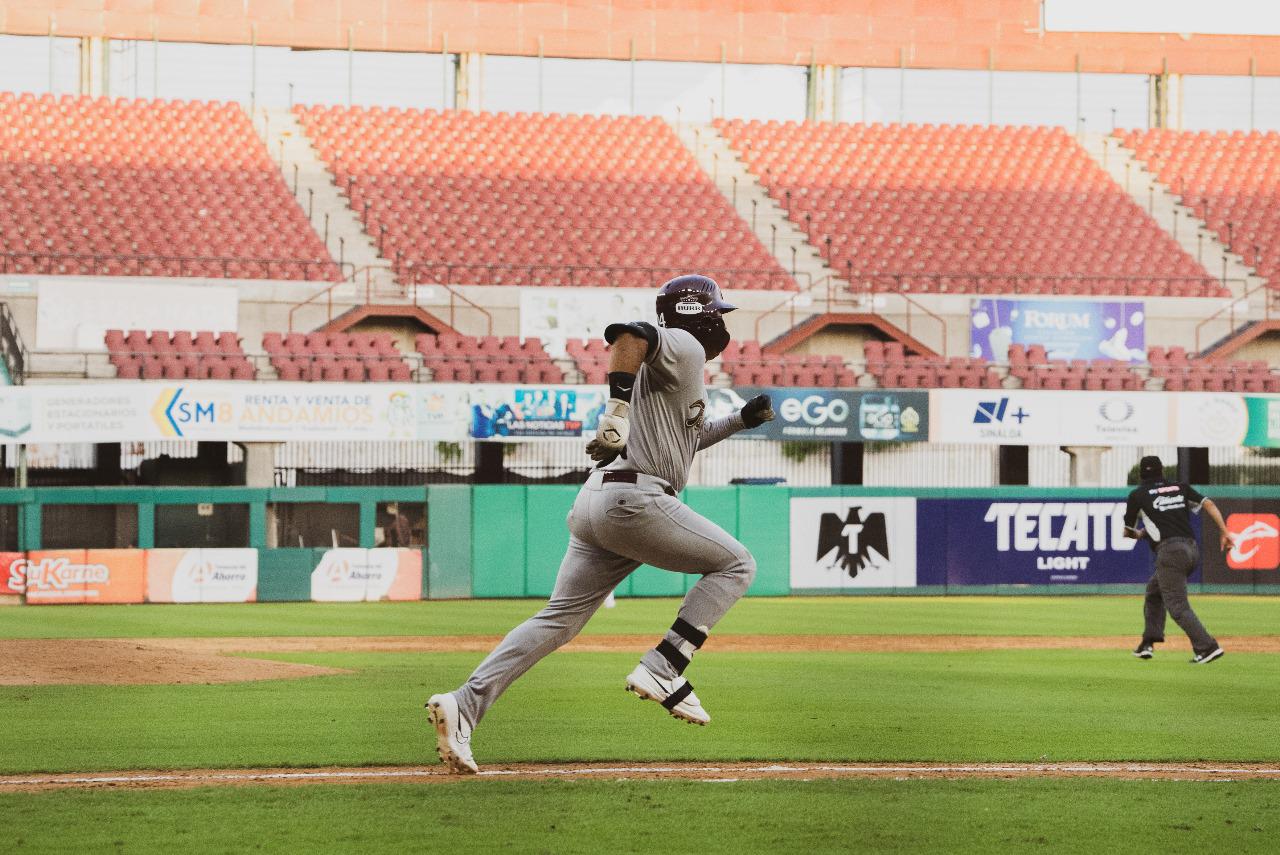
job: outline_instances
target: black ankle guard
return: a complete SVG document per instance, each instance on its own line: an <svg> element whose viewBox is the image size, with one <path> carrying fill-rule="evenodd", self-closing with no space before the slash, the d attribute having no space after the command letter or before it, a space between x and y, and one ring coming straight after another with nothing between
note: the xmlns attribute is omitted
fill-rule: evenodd
<svg viewBox="0 0 1280 855"><path fill-rule="evenodd" d="M680 617L677 617L672 626L671 630L687 641L694 645L695 649L700 649L705 643L707 638L707 634L696 628Z"/></svg>
<svg viewBox="0 0 1280 855"><path fill-rule="evenodd" d="M656 646L656 651L664 657L671 665L675 670L677 674L682 674L690 663L690 659L680 652L678 648L665 638Z"/></svg>

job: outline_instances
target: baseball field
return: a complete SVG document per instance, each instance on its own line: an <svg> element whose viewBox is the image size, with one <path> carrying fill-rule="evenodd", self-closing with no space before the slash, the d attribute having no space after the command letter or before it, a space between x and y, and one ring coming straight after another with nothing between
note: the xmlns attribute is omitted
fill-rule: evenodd
<svg viewBox="0 0 1280 855"><path fill-rule="evenodd" d="M599 613L576 643L543 661L509 691L477 730L472 744L482 775L462 779L442 773L422 707L429 694L458 685L500 635L541 606L533 600L384 603L0 608L0 716L0 851L69 851L658 851L1154 851L1166 849L1273 853L1280 838L1280 597L1193 596L1193 605L1229 652L1210 666L1190 666L1186 639L1174 628L1151 662L1131 657L1142 610L1139 597L745 598L726 616L688 672L713 720L706 729L685 725L623 691L625 674L675 614L676 600L632 599Z"/></svg>

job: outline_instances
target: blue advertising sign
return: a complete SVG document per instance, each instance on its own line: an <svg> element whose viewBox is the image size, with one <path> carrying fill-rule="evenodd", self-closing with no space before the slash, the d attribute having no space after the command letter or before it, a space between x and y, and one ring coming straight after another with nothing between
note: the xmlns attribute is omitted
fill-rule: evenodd
<svg viewBox="0 0 1280 855"><path fill-rule="evenodd" d="M1033 499L922 499L917 501L917 529L920 585L1046 585L1141 584L1149 581L1153 558L1148 544L1123 537L1124 497L1093 500ZM936 555L940 561L929 561L929 555Z"/></svg>
<svg viewBox="0 0 1280 855"><path fill-rule="evenodd" d="M548 387L478 386L470 394L471 421L469 435L477 439L512 439L546 437L577 437L594 432L607 399L607 390L591 387L559 386Z"/></svg>
<svg viewBox="0 0 1280 855"><path fill-rule="evenodd" d="M1007 362L1010 344L1043 345L1050 359L1104 359L1122 362L1145 362L1145 310L1142 301L1027 300L994 298L974 300L971 309L971 356L1002 363Z"/></svg>
<svg viewBox="0 0 1280 855"><path fill-rule="evenodd" d="M712 401L708 408L708 418L716 418L759 394L770 394L776 416L774 420L744 435L776 440L805 440L827 442L898 441L923 441L928 439L929 394L925 391L873 390L863 391L822 388L768 388L747 387L734 390L708 389Z"/></svg>

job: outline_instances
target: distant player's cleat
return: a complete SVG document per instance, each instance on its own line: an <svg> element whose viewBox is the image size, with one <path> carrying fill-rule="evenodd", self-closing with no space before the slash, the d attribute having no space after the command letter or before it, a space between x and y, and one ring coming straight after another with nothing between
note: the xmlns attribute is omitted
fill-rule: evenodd
<svg viewBox="0 0 1280 855"><path fill-rule="evenodd" d="M471 752L470 743L472 728L461 716L456 699L450 692L432 696L427 703L428 715L437 735L437 752L440 759L451 771L460 774L476 774L478 769Z"/></svg>
<svg viewBox="0 0 1280 855"><path fill-rule="evenodd" d="M1191 664L1206 664L1216 660L1224 655L1223 649L1219 646L1209 651L1202 653L1198 653L1190 661Z"/></svg>
<svg viewBox="0 0 1280 855"><path fill-rule="evenodd" d="M1143 639L1137 647L1133 651L1133 655L1138 658L1146 660L1152 658L1154 653L1152 642Z"/></svg>
<svg viewBox="0 0 1280 855"><path fill-rule="evenodd" d="M703 709L697 696L693 693L691 684L681 675L671 680L662 678L652 673L642 662L629 675L626 682L626 690L643 699L658 702L674 717L693 724L706 725L710 720L709 714Z"/></svg>

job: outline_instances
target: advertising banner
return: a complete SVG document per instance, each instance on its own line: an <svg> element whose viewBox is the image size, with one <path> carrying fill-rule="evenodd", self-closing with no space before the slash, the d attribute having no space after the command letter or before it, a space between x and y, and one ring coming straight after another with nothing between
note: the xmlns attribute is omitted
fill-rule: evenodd
<svg viewBox="0 0 1280 855"><path fill-rule="evenodd" d="M11 595L22 594L25 590L25 574L26 560L25 553L17 552L0 552L0 595Z"/></svg>
<svg viewBox="0 0 1280 855"><path fill-rule="evenodd" d="M1228 530L1234 533L1237 539L1232 549L1225 553L1216 548L1216 531L1212 523L1201 526L1206 535L1201 549L1205 583L1251 585L1255 584L1280 585L1280 498L1260 498L1251 499L1219 498L1214 499L1226 522Z"/></svg>
<svg viewBox="0 0 1280 855"><path fill-rule="evenodd" d="M608 398L608 391L605 387L583 386L549 386L543 387L486 385L471 387L469 395L470 417L469 435L474 439L503 440L555 437L577 437L594 433Z"/></svg>
<svg viewBox="0 0 1280 855"><path fill-rule="evenodd" d="M137 549L103 549L99 550L46 550L29 552L23 570L25 574L26 602L33 604L116 603L140 603L144 601L145 587L145 551Z"/></svg>
<svg viewBox="0 0 1280 855"><path fill-rule="evenodd" d="M1124 362L1146 362L1143 302L1120 301L1034 300L993 298L974 300L971 306L971 355L1002 363L1007 363L1010 344L1043 345L1050 360L1103 359Z"/></svg>
<svg viewBox="0 0 1280 855"><path fill-rule="evenodd" d="M1280 447L1280 396L1261 397L1257 396L1247 396L1244 398L1247 414L1247 428L1244 444L1253 447Z"/></svg>
<svg viewBox="0 0 1280 855"><path fill-rule="evenodd" d="M205 381L182 383L120 381L87 385L37 385L5 389L0 400L0 436L26 443L62 443L180 439L220 441L322 440L457 440L465 437L467 387L459 385L390 384L248 383Z"/></svg>
<svg viewBox="0 0 1280 855"><path fill-rule="evenodd" d="M520 334L522 338L539 337L547 352L554 357L566 356L566 341L571 338L603 340L604 329L610 323L636 321L657 322L653 292L647 289L535 288L520 288Z"/></svg>
<svg viewBox="0 0 1280 855"><path fill-rule="evenodd" d="M1207 393L1189 392L1174 394L1174 430L1173 443L1182 446L1239 446L1244 442L1249 428L1250 416L1242 395L1231 393Z"/></svg>
<svg viewBox="0 0 1280 855"><path fill-rule="evenodd" d="M916 500L911 498L845 497L791 498L790 503L790 585L793 590L816 589L890 588L916 587L917 583Z"/></svg>
<svg viewBox="0 0 1280 855"><path fill-rule="evenodd" d="M318 565L311 575L311 600L321 602L341 602L395 600L416 600L421 598L421 552L417 550L393 548L335 549L326 551Z"/></svg>
<svg viewBox="0 0 1280 855"><path fill-rule="evenodd" d="M1123 392L939 389L930 392L932 420L929 437L935 442L977 444L1143 446L1171 443L1171 407L1174 396L1150 392Z"/></svg>
<svg viewBox="0 0 1280 855"><path fill-rule="evenodd" d="M731 399L738 410L748 400L759 394L771 395L776 418L747 435L764 439L855 442L872 441L923 441L929 438L929 393L925 391L871 390L865 392L822 388L767 388L746 387L736 390L708 390L715 401L717 397ZM709 409L708 417L715 417Z"/></svg>
<svg viewBox="0 0 1280 855"><path fill-rule="evenodd" d="M1151 574L1152 560L1148 545L1122 536L1125 501L1119 498L1093 501L1048 499L1011 501L992 499L918 500L918 528L925 543L919 548L933 552L943 543L947 585L1036 585L1145 583Z"/></svg>
<svg viewBox="0 0 1280 855"><path fill-rule="evenodd" d="M146 601L156 603L208 603L255 602L258 581L258 551L254 549L153 549L147 551L146 568Z"/></svg>

